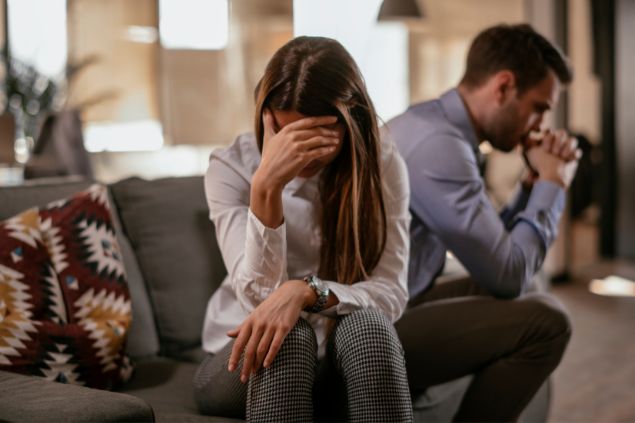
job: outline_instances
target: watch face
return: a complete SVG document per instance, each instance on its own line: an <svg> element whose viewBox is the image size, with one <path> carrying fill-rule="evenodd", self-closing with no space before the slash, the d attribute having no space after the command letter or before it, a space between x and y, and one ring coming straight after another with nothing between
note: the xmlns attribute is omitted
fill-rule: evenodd
<svg viewBox="0 0 635 423"><path fill-rule="evenodd" d="M315 275L311 275L304 278L304 279L311 287L315 292L318 298L315 303L311 309L312 312L319 312L323 309L326 304L328 300L328 296L330 291L328 284L323 281Z"/></svg>
<svg viewBox="0 0 635 423"><path fill-rule="evenodd" d="M323 281L319 279L317 279L315 286L316 286L316 290L321 294L319 295L328 295L329 291L329 289L328 284L327 284Z"/></svg>

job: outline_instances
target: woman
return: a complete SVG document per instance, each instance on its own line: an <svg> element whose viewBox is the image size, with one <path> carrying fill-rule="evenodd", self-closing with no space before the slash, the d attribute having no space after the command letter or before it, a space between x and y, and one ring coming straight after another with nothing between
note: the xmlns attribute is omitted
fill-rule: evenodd
<svg viewBox="0 0 635 423"><path fill-rule="evenodd" d="M337 41L318 37L299 37L286 44L273 56L256 90L255 135L242 135L227 149L213 153L204 183L212 221L229 275L209 301L203 333L203 348L210 353L199 368L194 381L196 399L202 413L244 418L253 421L312 421L315 407L315 418L347 418L352 421L412 421L412 411L402 349L391 322L399 318L407 303L406 273L409 247L408 183L404 163L390 143L381 146L376 116L360 73L350 55Z"/></svg>

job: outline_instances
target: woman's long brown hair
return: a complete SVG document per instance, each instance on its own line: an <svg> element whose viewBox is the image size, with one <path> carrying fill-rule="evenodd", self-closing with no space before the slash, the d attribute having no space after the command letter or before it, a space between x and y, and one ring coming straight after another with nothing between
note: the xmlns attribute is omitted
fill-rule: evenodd
<svg viewBox="0 0 635 423"><path fill-rule="evenodd" d="M255 129L258 146L262 150L264 128L262 118L263 109L295 111L307 116L335 115L346 130L341 152L323 171L320 186L322 205L321 231L322 239L319 276L325 279L351 284L366 279L378 263L386 243L386 218L380 166L380 140L376 114L360 72L351 56L336 40L320 37L297 37L277 51L269 63L255 91L256 102Z"/></svg>

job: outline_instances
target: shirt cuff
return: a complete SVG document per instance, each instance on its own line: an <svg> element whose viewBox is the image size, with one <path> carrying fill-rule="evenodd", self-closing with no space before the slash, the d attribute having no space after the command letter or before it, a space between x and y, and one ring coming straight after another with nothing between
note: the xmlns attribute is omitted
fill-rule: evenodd
<svg viewBox="0 0 635 423"><path fill-rule="evenodd" d="M328 285L329 289L338 299L339 303L336 305L322 311L320 314L330 317L335 317L341 315L347 315L361 308L354 299L354 297L351 293L351 286L331 281L325 281Z"/></svg>
<svg viewBox="0 0 635 423"><path fill-rule="evenodd" d="M256 228L258 232L262 237L271 236L286 236L285 224L284 221L276 228L271 228L262 223L256 215L252 211L250 207L248 210L248 224L252 224Z"/></svg>
<svg viewBox="0 0 635 423"><path fill-rule="evenodd" d="M551 209L559 214L563 210L565 202L565 190L557 184L549 181L537 181L534 185L527 205L526 210L538 210Z"/></svg>
<svg viewBox="0 0 635 423"><path fill-rule="evenodd" d="M557 224L565 204L565 190L557 184L547 181L538 181L534 186L528 203L526 209L517 216L514 226L519 222L524 222L530 226L537 234L542 242L545 251L551 244L557 235Z"/></svg>
<svg viewBox="0 0 635 423"><path fill-rule="evenodd" d="M266 226L249 210L248 214L247 229L247 236L245 248L245 269L247 273L247 279L257 281L258 288L270 289L275 287L286 275L286 225L283 223L275 229Z"/></svg>

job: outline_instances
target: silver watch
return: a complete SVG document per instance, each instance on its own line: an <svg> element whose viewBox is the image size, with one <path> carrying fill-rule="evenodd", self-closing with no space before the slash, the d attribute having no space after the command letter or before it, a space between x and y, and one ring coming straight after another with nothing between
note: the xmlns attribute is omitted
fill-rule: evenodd
<svg viewBox="0 0 635 423"><path fill-rule="evenodd" d="M313 305L308 311L313 313L317 313L321 311L325 308L329 296L330 290L327 283L323 281L315 275L308 275L303 280L313 289L317 296L317 300Z"/></svg>

